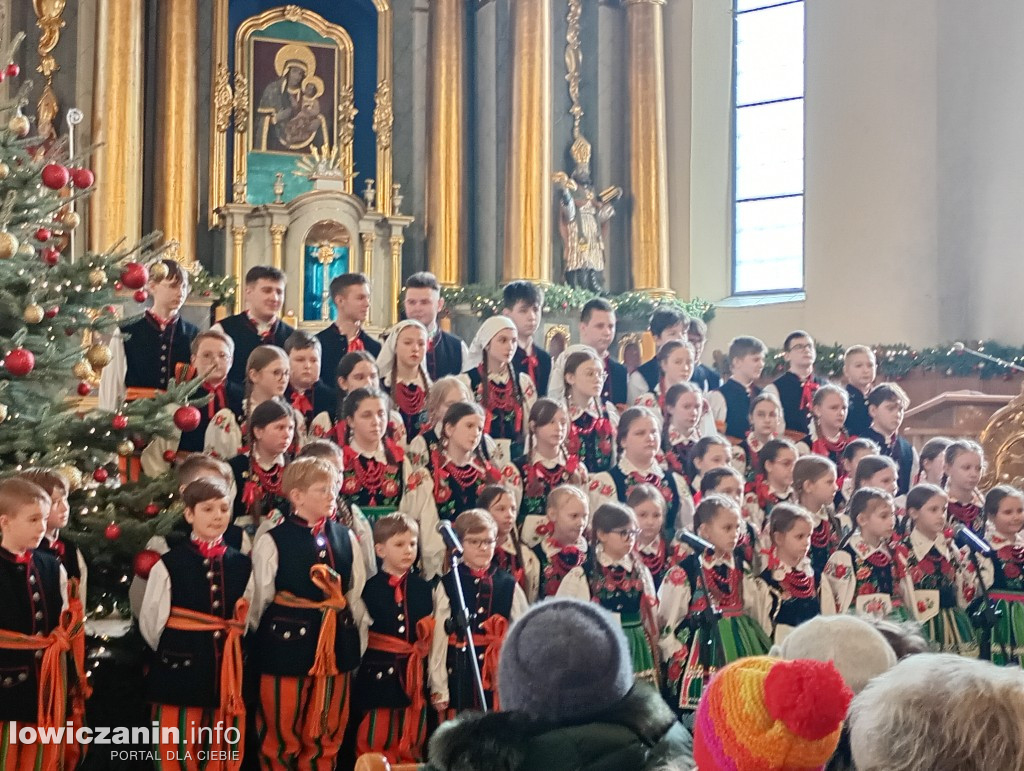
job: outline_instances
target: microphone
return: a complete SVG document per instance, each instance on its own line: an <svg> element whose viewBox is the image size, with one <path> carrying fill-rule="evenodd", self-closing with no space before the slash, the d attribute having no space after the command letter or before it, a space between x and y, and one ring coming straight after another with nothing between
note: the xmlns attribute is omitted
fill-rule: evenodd
<svg viewBox="0 0 1024 771"><path fill-rule="evenodd" d="M988 556L992 554L994 550L990 544L971 530L961 525L954 527L954 543L961 548L965 547L973 552L982 556Z"/></svg>
<svg viewBox="0 0 1024 771"><path fill-rule="evenodd" d="M452 528L451 523L447 520L441 520L437 526L437 530L440 534L446 545L455 555L463 555L463 548L459 538Z"/></svg>
<svg viewBox="0 0 1024 771"><path fill-rule="evenodd" d="M968 348L963 342L956 342L951 345L952 352L961 353L966 353L978 358L994 363L1005 368L1020 372L1024 372L1024 368L1018 365L990 355Z"/></svg>
<svg viewBox="0 0 1024 771"><path fill-rule="evenodd" d="M714 551L714 545L687 529L683 529L678 532L677 537L697 553L704 551Z"/></svg>

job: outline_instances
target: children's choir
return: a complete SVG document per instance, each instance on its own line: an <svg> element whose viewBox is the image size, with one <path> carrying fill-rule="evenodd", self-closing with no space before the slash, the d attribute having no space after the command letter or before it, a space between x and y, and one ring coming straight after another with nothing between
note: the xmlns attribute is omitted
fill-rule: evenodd
<svg viewBox="0 0 1024 771"><path fill-rule="evenodd" d="M188 280L170 265L166 279L151 284L157 307L118 337L123 365L103 390L115 406L138 389L164 389L178 366L200 374L210 400L199 428L158 445L162 463L178 463L180 524L156 546L161 559L132 592L140 630L150 650L146 693L160 726L226 721L243 735L234 751L247 744L264 768L327 768L357 752L380 751L392 762L416 762L438 722L482 705L497 710L497 662L506 631L531 603L562 595L594 601L615 613L629 642L636 678L656 683L677 711L693 710L712 672L738 658L765 653L801 623L819 614L855 613L915 620L936 649L1018 666L1024 659L1024 494L1008 485L981 492L982 450L973 441L932 439L919 455L900 432L908 397L895 383L876 383L875 356L863 345L846 351L844 388L816 376L814 338L796 330L782 344L788 371L760 390L766 345L754 337L737 337L728 346L728 378L700 363L707 325L662 307L649 320L657 355L630 375L608 355L617 325L613 305L594 299L581 309L579 343L553 360L533 339L541 325L542 290L523 280L506 286L503 313L483 321L469 346L438 326L441 287L427 272L409 279L403 320L380 343L365 331L371 286L362 274L339 275L330 286L335 323L316 336L288 328L279 318L285 277L273 268L253 268L245 278L245 310L202 334L177 318ZM51 726L78 719L88 689L77 654L87 565L62 531L67 522L67 485L57 473L36 468L0 484L0 732L16 722ZM465 591L486 705L479 704L466 638L456 623L456 576ZM20 766L55 767L54 748L18 748ZM989 541L992 552L976 554L961 546L962 527ZM455 560L437 530L449 521L463 544ZM72 698L56 701L49 689L59 687ZM67 649L71 665L52 669Z"/></svg>

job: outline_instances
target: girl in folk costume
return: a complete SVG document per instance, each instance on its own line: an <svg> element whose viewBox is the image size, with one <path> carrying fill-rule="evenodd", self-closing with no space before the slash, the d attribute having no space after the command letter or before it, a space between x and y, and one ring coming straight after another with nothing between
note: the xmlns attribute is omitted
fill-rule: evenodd
<svg viewBox="0 0 1024 771"><path fill-rule="evenodd" d="M426 400L426 419L419 434L410 439L406 453L407 461L413 471L427 466L431 455L440 445L439 428L449 407L458 402L474 402L473 397L465 383L456 376L445 376L434 382L429 389Z"/></svg>
<svg viewBox="0 0 1024 771"><path fill-rule="evenodd" d="M341 488L341 494L348 503L358 505L372 522L384 514L394 512L401 506L405 489L403 472L404 450L387 434L388 420L388 397L376 388L357 388L346 396L344 407L345 422L348 427L349 441L343 446L344 466Z"/></svg>
<svg viewBox="0 0 1024 771"><path fill-rule="evenodd" d="M380 380L375 358L365 350L348 352L340 359L336 369L337 400L334 418L324 413L317 415L310 430L310 435L319 438L328 438L343 446L348 443L350 433L344 415L344 401L348 393L359 388L379 389ZM388 434L398 446L404 449L406 444L406 437L404 424L398 412L391 408L388 425Z"/></svg>
<svg viewBox="0 0 1024 771"><path fill-rule="evenodd" d="M836 514L833 502L837 485L835 464L823 456L812 454L799 458L793 466L793 484L796 503L810 514L812 526L809 555L814 574L816 585L821 583L821 577L830 556L839 548L840 544L852 529L849 521L845 516ZM768 546L772 545L769 535Z"/></svg>
<svg viewBox="0 0 1024 771"><path fill-rule="evenodd" d="M686 340L669 340L657 351L656 358L659 368L659 380L653 390L636 397L633 406L645 406L660 414L665 413L665 398L670 387L680 382L689 382L693 372L695 361L694 347Z"/></svg>
<svg viewBox="0 0 1024 771"><path fill-rule="evenodd" d="M839 613L852 613L883 618L892 615L901 620L907 620L901 590L904 573L902 562L894 558L889 545L894 529L894 504L892 495L876 488L864 487L854 492L849 509L850 518L856 523L856 528L830 557L826 565L820 592L822 613L828 615Z"/></svg>
<svg viewBox="0 0 1024 771"><path fill-rule="evenodd" d="M1008 485L997 485L986 494L984 510L988 526L986 539L993 548L994 554L981 562L981 578L988 589L990 599L1003 611L992 632L991 650L993 663L1001 666L1012 665L1024 666L1024 544L1021 539L1021 531L1024 526L1024 493Z"/></svg>
<svg viewBox="0 0 1024 771"><path fill-rule="evenodd" d="M604 402L601 395L605 376L605 367L597 352L587 346L566 355L563 367L564 392L570 420L568 444L568 454L578 457L591 474L606 471L614 465L616 459L615 448L615 434L619 418L618 411Z"/></svg>
<svg viewBox="0 0 1024 771"><path fill-rule="evenodd" d="M535 545L547 531L543 527L547 496L554 487L562 484L585 485L588 478L586 466L581 465L579 456L565 452L565 442L568 432L568 422L565 411L560 404L550 399L542 398L537 400L530 411L528 427L528 455L514 461L522 480L523 494L519 509L518 520L519 532L524 542L529 546Z"/></svg>
<svg viewBox="0 0 1024 771"><path fill-rule="evenodd" d="M985 530L984 500L978 488L984 465L982 448L975 442L968 440L958 440L951 443L945 451L945 459L946 488L949 499L947 510L948 519L951 524L960 523L981 536Z"/></svg>
<svg viewBox="0 0 1024 771"><path fill-rule="evenodd" d="M384 342L377 360L377 368L381 374L383 387L401 416L407 438L416 436L426 419L426 400L431 384L425 363L428 335L426 329L418 321L407 319L395 325Z"/></svg>
<svg viewBox="0 0 1024 771"><path fill-rule="evenodd" d="M486 709L494 711L501 709L497 696L498 661L508 626L526 612L528 603L524 592L511 574L493 564L497 533L496 523L486 510L471 509L460 514L452 525L465 551L457 568L467 608L473 608L470 623L486 704L479 704L474 678L467 656L467 646L463 636L450 631L453 617L453 607L457 606L455 576L449 572L444 575L434 589L434 632L429 661L431 701L442 722L463 711Z"/></svg>
<svg viewBox="0 0 1024 771"><path fill-rule="evenodd" d="M254 349L246 362L243 405L243 423L241 429L246 446L251 439L249 420L256 407L263 402L273 398L283 399L290 379L290 365L288 356L283 349L272 345L262 345Z"/></svg>
<svg viewBox="0 0 1024 771"><path fill-rule="evenodd" d="M636 536L639 530L635 513L628 507L618 503L604 503L597 508L592 519L592 548L584 564L572 570L561 584L556 596L595 602L615 614L627 639L636 679L655 684L658 666L656 653L658 635L655 614L657 596L651 574L635 551Z"/></svg>
<svg viewBox="0 0 1024 771"><path fill-rule="evenodd" d="M817 579L809 557L811 538L814 523L810 513L800 506L783 503L776 506L769 524L768 535L771 543L764 570L758 574L753 583L753 590L746 598L750 615L756 619L775 644L780 644L793 628L819 614L820 606L818 598Z"/></svg>
<svg viewBox="0 0 1024 771"><path fill-rule="evenodd" d="M943 488L946 482L945 471L945 452L953 440L946 437L934 437L926 442L920 451L919 472L914 484L932 484Z"/></svg>
<svg viewBox="0 0 1024 771"><path fill-rule="evenodd" d="M921 627L921 632L940 652L953 653L975 657L979 656L979 642L966 610L977 592L977 575L966 554L960 552L954 544L946 523L947 496L941 488L929 483L912 487L907 496L907 510L912 526L909 533L894 548L897 558L902 561L905 574L902 590L909 612Z"/></svg>
<svg viewBox="0 0 1024 771"><path fill-rule="evenodd" d="M659 644L663 660L667 662L667 683L671 692L677 695L679 709L695 710L706 683L716 670L739 657L767 654L771 643L759 625L744 612L744 598L752 589L748 567L737 547L742 521L740 509L732 500L719 495L709 495L698 505L694 518L698 534L714 546L712 553L689 553L669 570L660 589L658 598ZM721 610L721 616L715 617L714 610Z"/></svg>
<svg viewBox="0 0 1024 771"><path fill-rule="evenodd" d="M650 572L656 591L660 586L663 578L669 567L671 548L664 532L664 523L666 508L666 501L660 490L652 485L644 483L636 486L629 493L626 503L634 512L637 518L638 532L635 545L635 553Z"/></svg>
<svg viewBox="0 0 1024 771"><path fill-rule="evenodd" d="M745 514L742 506L745 484L741 475L732 466L723 466L709 470L702 478L698 499L713 494L721 495L735 501L741 508L741 514ZM750 521L744 518L737 544L736 550L743 558L752 573L756 573L761 567L762 558L760 541L762 534Z"/></svg>
<svg viewBox="0 0 1024 771"><path fill-rule="evenodd" d="M440 520L454 521L461 512L478 506L478 497L481 487L503 481L511 485L517 496L521 496L518 473L513 464L504 464L500 468L484 457L481 448L484 419L483 412L477 404L460 402L449 408L441 424L441 446L434 451L427 467L411 473L406 481L407 493L402 509L418 519L422 531L421 552L423 574L428 580L441 573L445 545L436 529Z"/></svg>
<svg viewBox="0 0 1024 771"><path fill-rule="evenodd" d="M763 473L760 453L769 442L778 438L783 431L782 408L776 396L771 392L759 394L752 399L749 416L750 428L739 445L743 452L745 466L741 471L745 475L747 483L755 483L758 475Z"/></svg>
<svg viewBox="0 0 1024 771"><path fill-rule="evenodd" d="M588 544L583 535L588 523L590 507L587 496L577 487L570 485L563 485L551 491L547 503L547 514L551 527L551 533L532 549L542 569L538 596L542 600L556 595L561 584L570 571L584 564L588 550Z"/></svg>
<svg viewBox="0 0 1024 771"><path fill-rule="evenodd" d="M523 589L527 599L531 603L537 600L540 578L540 564L534 551L523 544L516 526L518 508L515 494L512 488L505 484L486 485L480 491L478 497L478 505L489 512L497 525L497 542L493 561L496 566L512 574Z"/></svg>
<svg viewBox="0 0 1024 771"><path fill-rule="evenodd" d="M845 449L852 438L846 429L846 419L848 411L849 397L845 390L833 384L826 384L819 387L814 393L811 410L812 416L809 438L811 452L827 458L838 465Z"/></svg>
<svg viewBox="0 0 1024 771"><path fill-rule="evenodd" d="M856 470L861 460L869 455L879 455L879 449L878 444L869 439L861 437L850 441L842 453L841 460L837 465L839 473L837 480L838 490L834 502L837 510L845 509L853 492L854 478Z"/></svg>
<svg viewBox="0 0 1024 771"><path fill-rule="evenodd" d="M287 511L287 501L281 490L282 475L287 461L287 455L292 447L296 428L295 410L277 396L262 402L253 409L248 419L249 449L227 461L234 475L236 494L233 517L233 523L253 534L262 518L276 509Z"/></svg>
<svg viewBox="0 0 1024 771"><path fill-rule="evenodd" d="M495 461L506 463L521 456L525 450L526 419L537 397L536 387L526 373L516 373L511 362L518 348L517 328L509 317L501 315L490 317L482 323L471 344L466 364L467 369L461 377L468 386L483 409L485 418L483 430L496 441Z"/></svg>
<svg viewBox="0 0 1024 771"><path fill-rule="evenodd" d="M763 531L765 523L776 503L790 501L793 497L793 467L797 457L797 448L787 439L773 439L766 443L758 452L759 471L753 482L748 482L744 502L745 516L759 531Z"/></svg>
<svg viewBox="0 0 1024 771"><path fill-rule="evenodd" d="M693 502L685 479L679 474L666 470L659 461L658 453L661 445L660 416L647 407L633 407L626 410L621 417L617 432L619 459L617 465L610 470L592 476L588 488L592 510L602 503L612 501L625 502L632 488L641 483L651 483L662 492L667 504L664 530L670 539L678 529L691 526L693 515Z"/></svg>
<svg viewBox="0 0 1024 771"><path fill-rule="evenodd" d="M855 491L864 487L869 487L881 490L893 496L895 507L895 531L899 534L903 534L907 529L905 517L905 513L897 499L897 488L898 470L894 461L886 456L882 455L870 455L862 457L857 464L851 485L851 491Z"/></svg>
<svg viewBox="0 0 1024 771"><path fill-rule="evenodd" d="M690 489L696 495L702 487L703 476L714 469L728 466L736 468L735 458L733 454L733 446L729 440L719 434L715 433L704 436L696 444L689 455L689 463L693 468L694 475L690 480ZM742 468L737 468L738 473L742 473Z"/></svg>
<svg viewBox="0 0 1024 771"><path fill-rule="evenodd" d="M662 432L662 450L669 468L689 479L697 475L689 458L694 448L703 435L700 425L702 415L706 415L704 395L697 384L688 381L672 385L667 391L664 401L664 422Z"/></svg>

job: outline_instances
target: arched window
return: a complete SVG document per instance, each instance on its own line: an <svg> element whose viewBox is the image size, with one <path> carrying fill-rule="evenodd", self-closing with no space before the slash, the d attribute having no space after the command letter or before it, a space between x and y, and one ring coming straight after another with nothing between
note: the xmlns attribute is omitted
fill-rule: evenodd
<svg viewBox="0 0 1024 771"><path fill-rule="evenodd" d="M805 5L804 0L735 0L734 45L733 239L732 294L750 294L802 290L804 285L804 89Z"/></svg>

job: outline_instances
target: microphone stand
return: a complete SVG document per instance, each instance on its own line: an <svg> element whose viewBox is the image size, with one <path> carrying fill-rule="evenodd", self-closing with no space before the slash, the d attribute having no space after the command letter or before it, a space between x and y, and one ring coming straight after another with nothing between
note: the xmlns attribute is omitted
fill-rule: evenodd
<svg viewBox="0 0 1024 771"><path fill-rule="evenodd" d="M991 362L1007 369L1019 372L1024 372L1024 368L1018 365L967 347L962 343L956 342L952 347L952 352L961 353L966 353L981 359Z"/></svg>
<svg viewBox="0 0 1024 771"><path fill-rule="evenodd" d="M971 622L980 630L979 651L979 658L984 660L991 661L992 631L1002 615L1000 609L996 607L990 598L989 592L982 577L980 566L974 550L969 550L969 559L974 567L980 592L980 603L971 613ZM1001 647L1004 658L1009 659L1005 643L1001 643Z"/></svg>
<svg viewBox="0 0 1024 771"><path fill-rule="evenodd" d="M715 646L715 641L718 636L718 623L721 619L723 614L716 604L704 577L704 568L702 563L703 553L697 553L697 587L703 591L707 601L707 607L698 614L698 628L704 632L700 648L700 663L708 673L713 668L719 668L725 665L724 656L721 645Z"/></svg>
<svg viewBox="0 0 1024 771"><path fill-rule="evenodd" d="M449 553L450 568L455 590L454 605L452 609L451 624L458 640L466 642L462 653L469 659L476 697L483 712L488 711L485 695L470 622L471 618L466 602L458 565L463 553L461 546L457 541L453 544L449 542Z"/></svg>

